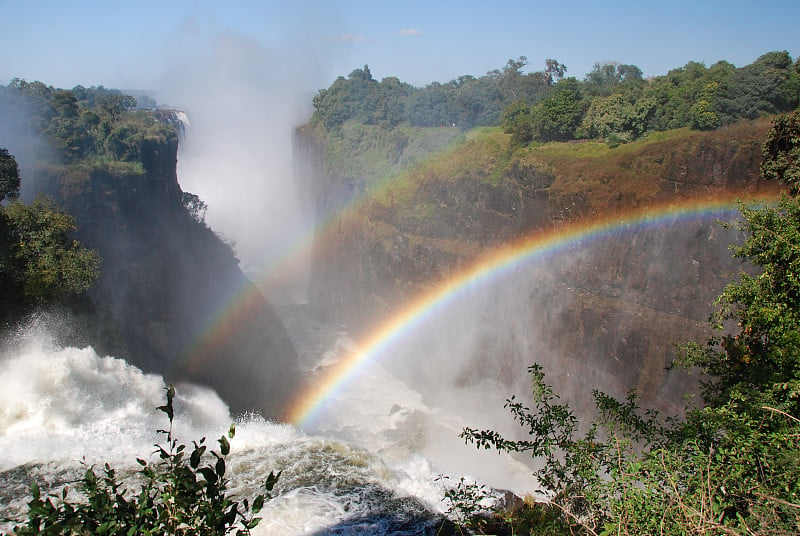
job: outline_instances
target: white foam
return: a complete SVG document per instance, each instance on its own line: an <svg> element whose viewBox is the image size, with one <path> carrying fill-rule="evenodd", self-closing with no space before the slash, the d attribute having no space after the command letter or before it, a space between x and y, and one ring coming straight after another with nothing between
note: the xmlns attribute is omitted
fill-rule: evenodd
<svg viewBox="0 0 800 536"><path fill-rule="evenodd" d="M159 376L147 374L119 359L98 356L92 348L74 348L52 349L42 346L29 346L0 358L0 445L0 470L23 464L52 461L54 457L65 459L89 459L122 460L150 450L157 437L155 430L168 426L168 419L155 408L165 402L164 381ZM176 432L197 434L226 427L230 419L227 407L213 391L193 386L182 386L176 400Z"/></svg>

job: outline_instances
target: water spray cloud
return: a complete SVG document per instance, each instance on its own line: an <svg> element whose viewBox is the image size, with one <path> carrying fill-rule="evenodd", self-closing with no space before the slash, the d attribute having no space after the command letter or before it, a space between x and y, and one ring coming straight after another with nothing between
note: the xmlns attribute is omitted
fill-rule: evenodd
<svg viewBox="0 0 800 536"><path fill-rule="evenodd" d="M705 216L730 217L738 212L736 199L729 197L711 199L696 199L631 211L626 213L565 226L556 230L536 235L493 251L462 271L414 299L368 336L359 342L360 351L354 353L332 367L306 392L299 395L290 410L290 421L302 426L310 426L325 401L346 385L364 363L380 359L388 350L428 321L444 311L470 290L502 278L512 272L576 246L587 245L597 240L619 234L629 233L648 226L673 225L683 220ZM757 202L766 202L770 199L762 199Z"/></svg>

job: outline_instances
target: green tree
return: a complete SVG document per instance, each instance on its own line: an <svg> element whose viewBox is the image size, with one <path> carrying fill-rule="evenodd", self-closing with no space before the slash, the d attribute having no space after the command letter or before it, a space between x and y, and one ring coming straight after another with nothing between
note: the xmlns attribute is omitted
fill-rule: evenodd
<svg viewBox="0 0 800 536"><path fill-rule="evenodd" d="M789 185L796 196L800 187L800 111L796 111L790 114L786 114L776 117L773 121L773 125L767 135L762 147L763 159L761 165L761 174L765 179L779 180Z"/></svg>
<svg viewBox="0 0 800 536"><path fill-rule="evenodd" d="M719 83L715 82L709 82L704 87L698 98L692 106L690 114L691 128L698 130L711 130L717 128L722 124L718 114L715 109L715 103L719 89Z"/></svg>
<svg viewBox="0 0 800 536"><path fill-rule="evenodd" d="M617 62L608 62L606 63L595 63L591 72L588 72L584 80L585 84L585 90L588 94L595 95L608 95L615 91L619 86L625 83L630 84L642 81L642 72L640 68L634 65L625 64L621 64Z"/></svg>
<svg viewBox="0 0 800 536"><path fill-rule="evenodd" d="M413 92L409 95L407 104L405 108L406 116L412 125L427 127L437 127L449 122L452 123L453 119L448 108L448 88L437 82L428 85Z"/></svg>
<svg viewBox="0 0 800 536"><path fill-rule="evenodd" d="M181 201L189 216L192 220L198 223L205 224L205 217L207 210L207 205L198 195L188 192L182 192Z"/></svg>
<svg viewBox="0 0 800 536"><path fill-rule="evenodd" d="M22 292L26 301L32 305L46 303L84 292L92 285L99 273L99 257L94 251L85 249L68 235L75 229L72 217L56 208L52 201L44 197L38 197L30 206L17 201L2 209L7 235L8 259L10 264L3 266L3 270Z"/></svg>
<svg viewBox="0 0 800 536"><path fill-rule="evenodd" d="M595 97L591 102L583 118L578 134L591 138L599 137L607 140L610 144L631 141L643 135L645 131L647 117L652 107L647 99L639 99L633 102L627 100L623 94L615 93L604 97Z"/></svg>
<svg viewBox="0 0 800 536"><path fill-rule="evenodd" d="M512 134L512 143L516 145L525 145L533 139L533 119L531 106L524 100L519 99L512 102L505 108L501 117L501 124L505 133Z"/></svg>
<svg viewBox="0 0 800 536"><path fill-rule="evenodd" d="M728 123L741 119L754 119L763 115L787 112L797 107L800 89L800 76L795 69L790 55L786 51L765 53L754 62L735 71L727 84L720 92L717 105L722 123Z"/></svg>
<svg viewBox="0 0 800 536"><path fill-rule="evenodd" d="M558 81L548 95L538 105L533 108L533 123L534 139L545 142L550 141L567 141L575 138L576 131L581 122L588 103L584 100L580 84L575 78L566 78Z"/></svg>
<svg viewBox="0 0 800 536"><path fill-rule="evenodd" d="M567 67L563 64L554 59L545 59L545 74L548 84L553 85L563 78L567 71Z"/></svg>
<svg viewBox="0 0 800 536"><path fill-rule="evenodd" d="M20 181L18 165L15 158L10 154L8 150L4 148L0 148L0 201L17 199L19 195Z"/></svg>

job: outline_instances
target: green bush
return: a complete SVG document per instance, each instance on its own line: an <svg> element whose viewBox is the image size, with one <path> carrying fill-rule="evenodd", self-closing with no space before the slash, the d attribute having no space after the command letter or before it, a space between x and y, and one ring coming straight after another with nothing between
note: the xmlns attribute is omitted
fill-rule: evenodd
<svg viewBox="0 0 800 536"><path fill-rule="evenodd" d="M139 458L141 481L138 492L131 492L107 463L100 472L89 465L77 487L82 500L72 501L66 486L59 496L51 495L44 497L36 483L31 488L32 499L28 504L27 521L14 527L14 535L165 535L198 536L235 534L248 535L261 519L257 515L271 495L280 473L270 473L264 484L264 491L253 499L233 500L227 494L226 462L235 429L232 425L227 435L218 439L219 451L209 450L204 438L194 443L191 452L173 436L173 426L175 389L171 386L166 389L166 404L157 408L169 417L169 428L157 431L166 437L166 446L156 445L157 462L151 463Z"/></svg>

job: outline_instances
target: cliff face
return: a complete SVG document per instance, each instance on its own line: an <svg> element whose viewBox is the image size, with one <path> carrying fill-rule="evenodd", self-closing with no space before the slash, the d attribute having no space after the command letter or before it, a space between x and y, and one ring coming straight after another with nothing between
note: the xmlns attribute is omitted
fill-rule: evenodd
<svg viewBox="0 0 800 536"><path fill-rule="evenodd" d="M612 149L578 143L510 151L506 135L490 130L461 140L449 153L419 166L379 195L356 197L349 210L335 215L330 231L319 244L312 279L311 301L319 310L349 323L353 331L368 331L420 292L448 279L491 249L524 236L668 203L679 204L702 198L760 195L776 187L759 182L760 143L769 124L761 122L710 133L677 133L660 140ZM537 271L536 282L523 292L525 305L514 315L518 324L479 344L460 378L494 378L509 386L517 383L531 361L543 362L573 392L582 392L587 405L591 389L598 387L619 395L634 387L652 403L679 404L674 377L667 377L665 367L674 357L674 341L705 338L711 304L729 278L743 267L729 255L728 245L740 238L734 230L724 229L714 221L720 212L690 219L675 217L661 225L623 230L595 242L579 243L566 252L525 269ZM326 171L335 166L323 166L316 177L320 200L342 191L340 178ZM517 335L520 329L531 334L528 338ZM520 341L536 338L536 345ZM324 139L312 142L324 147Z"/></svg>
<svg viewBox="0 0 800 536"><path fill-rule="evenodd" d="M40 169L34 178L35 189L51 196L77 219L77 238L84 246L97 250L102 258L101 277L89 293L93 312L84 337L100 351L122 357L147 371L163 374L168 381L192 381L213 387L234 411L257 410L278 418L296 383L295 352L282 323L268 302L244 277L231 248L202 223L192 219L181 203L182 192L176 176L177 136L165 142L146 142L142 152L143 173ZM233 322L223 316L233 301L247 307Z"/></svg>

